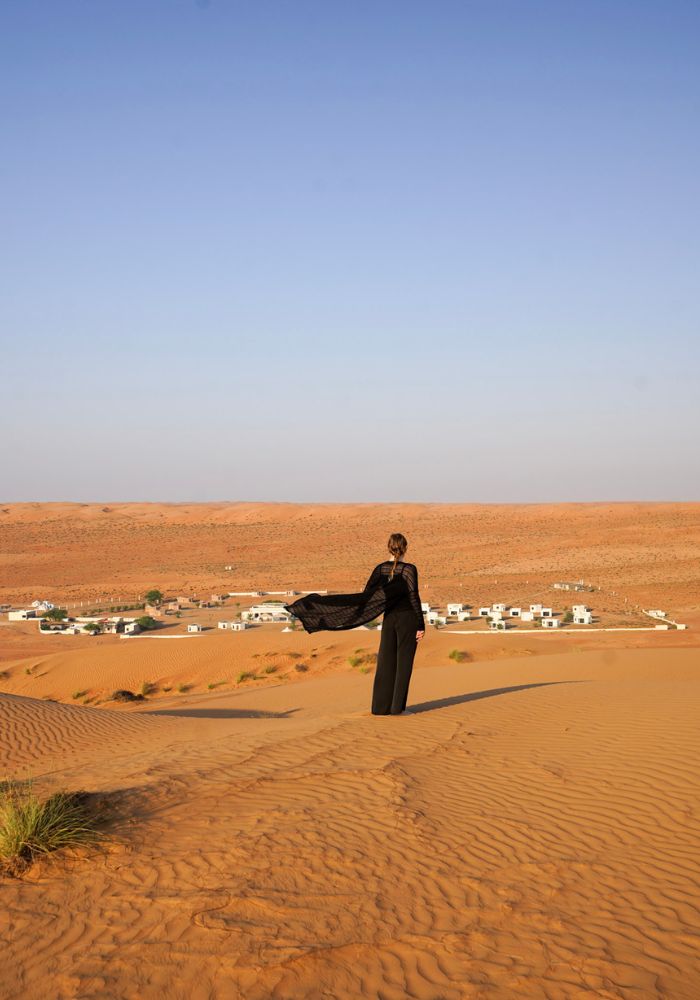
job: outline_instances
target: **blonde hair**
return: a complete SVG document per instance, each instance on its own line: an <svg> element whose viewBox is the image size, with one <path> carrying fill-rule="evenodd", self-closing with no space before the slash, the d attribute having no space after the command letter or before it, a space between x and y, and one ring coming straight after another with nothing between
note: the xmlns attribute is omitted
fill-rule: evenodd
<svg viewBox="0 0 700 1000"><path fill-rule="evenodd" d="M400 533L392 533L389 538L388 543L388 549L393 558L393 565L390 574L390 579L393 579L394 574L398 560L402 558L406 551L408 543L404 535Z"/></svg>

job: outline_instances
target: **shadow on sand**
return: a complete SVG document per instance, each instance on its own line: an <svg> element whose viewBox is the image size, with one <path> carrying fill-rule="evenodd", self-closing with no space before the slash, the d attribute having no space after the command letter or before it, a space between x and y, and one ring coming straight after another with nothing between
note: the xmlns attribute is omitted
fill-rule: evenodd
<svg viewBox="0 0 700 1000"><path fill-rule="evenodd" d="M164 709L138 713L159 716L170 716L200 718L221 719L227 718L231 719L238 718L254 718L258 719L267 718L286 718L298 712L296 708L281 712L259 710L233 709L218 709L212 708L190 709L184 708L180 709Z"/></svg>
<svg viewBox="0 0 700 1000"><path fill-rule="evenodd" d="M469 702L530 689L561 684L586 683L585 681L552 681L526 684L490 689L453 696L408 706L409 711L414 714L425 712Z"/></svg>

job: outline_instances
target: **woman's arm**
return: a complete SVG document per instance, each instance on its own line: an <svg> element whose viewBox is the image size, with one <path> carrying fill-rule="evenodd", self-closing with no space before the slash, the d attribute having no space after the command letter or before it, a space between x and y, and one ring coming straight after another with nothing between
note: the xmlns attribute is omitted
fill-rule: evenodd
<svg viewBox="0 0 700 1000"><path fill-rule="evenodd" d="M416 627L418 632L424 632L425 626L420 596L418 588L418 577L417 568L412 564L407 564L405 568L404 575L407 584L409 600L412 608L416 616Z"/></svg>
<svg viewBox="0 0 700 1000"><path fill-rule="evenodd" d="M372 589L377 586L381 579L381 572L380 565L377 565L373 570L365 586L364 591L366 592Z"/></svg>

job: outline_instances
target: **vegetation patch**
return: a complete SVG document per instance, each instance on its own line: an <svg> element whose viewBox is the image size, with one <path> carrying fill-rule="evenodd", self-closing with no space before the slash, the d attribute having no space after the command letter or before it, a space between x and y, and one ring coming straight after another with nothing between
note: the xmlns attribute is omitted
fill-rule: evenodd
<svg viewBox="0 0 700 1000"><path fill-rule="evenodd" d="M300 672L307 672L309 668L306 664L298 662L294 665L295 671Z"/></svg>
<svg viewBox="0 0 700 1000"><path fill-rule="evenodd" d="M8 781L0 785L0 867L6 874L18 876L40 857L61 849L96 843L101 838L97 828L97 816L89 807L87 794L79 792L58 792L44 799L38 798L30 783Z"/></svg>
<svg viewBox="0 0 700 1000"><path fill-rule="evenodd" d="M464 650L452 649L449 654L449 658L454 661L459 663L464 662L471 660L471 654Z"/></svg>
<svg viewBox="0 0 700 1000"><path fill-rule="evenodd" d="M215 682L209 682L207 685L208 690L212 690L226 683L225 679L219 681Z"/></svg>
<svg viewBox="0 0 700 1000"><path fill-rule="evenodd" d="M252 679L256 677L255 673L251 671L244 671L238 674L237 683L241 683L247 680Z"/></svg>
<svg viewBox="0 0 700 1000"><path fill-rule="evenodd" d="M110 700L120 702L131 702L144 700L144 696L141 694L137 694L125 689L119 689L113 693Z"/></svg>
<svg viewBox="0 0 700 1000"><path fill-rule="evenodd" d="M77 700L83 698L87 695L87 690L81 690L73 692L72 697L73 700Z"/></svg>

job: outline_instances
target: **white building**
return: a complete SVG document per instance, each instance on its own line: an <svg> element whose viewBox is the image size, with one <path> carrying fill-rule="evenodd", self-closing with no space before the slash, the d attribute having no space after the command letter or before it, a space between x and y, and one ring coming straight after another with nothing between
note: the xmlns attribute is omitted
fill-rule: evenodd
<svg viewBox="0 0 700 1000"><path fill-rule="evenodd" d="M478 613L480 617L488 617L491 612L491 607L480 607Z"/></svg>
<svg viewBox="0 0 700 1000"><path fill-rule="evenodd" d="M187 633L199 633L203 631L202 626L196 623L191 623L187 625Z"/></svg>
<svg viewBox="0 0 700 1000"><path fill-rule="evenodd" d="M552 628L559 627L559 619L552 617L542 617L542 628Z"/></svg>
<svg viewBox="0 0 700 1000"><path fill-rule="evenodd" d="M587 605L583 604L577 604L572 606L572 611L575 616L581 614L590 613L590 610Z"/></svg>
<svg viewBox="0 0 700 1000"><path fill-rule="evenodd" d="M541 614L542 618L553 618L553 609L550 607L541 607Z"/></svg>
<svg viewBox="0 0 700 1000"><path fill-rule="evenodd" d="M583 611L575 612L573 616L573 623L580 625L591 625L593 618L592 614L589 610Z"/></svg>
<svg viewBox="0 0 700 1000"><path fill-rule="evenodd" d="M498 619L492 619L489 623L489 630L505 630L507 626L506 621L500 618Z"/></svg>
<svg viewBox="0 0 700 1000"><path fill-rule="evenodd" d="M230 623L231 631L238 631L247 629L249 626L247 622L243 621L235 621Z"/></svg>
<svg viewBox="0 0 700 1000"><path fill-rule="evenodd" d="M521 617L521 607L512 607L509 611L510 617L517 618Z"/></svg>
<svg viewBox="0 0 700 1000"><path fill-rule="evenodd" d="M466 610L459 612L457 617L459 622L470 621L471 617L470 612Z"/></svg>
<svg viewBox="0 0 700 1000"><path fill-rule="evenodd" d="M250 609L241 612L241 618L245 621L272 622L289 622L292 616L284 607L281 603L265 602L260 604L251 606Z"/></svg>
<svg viewBox="0 0 700 1000"><path fill-rule="evenodd" d="M422 602L421 604L421 608L424 614L426 614L430 612L431 608L430 604L427 602Z"/></svg>
<svg viewBox="0 0 700 1000"><path fill-rule="evenodd" d="M447 616L458 616L464 609L464 605L461 603L447 603Z"/></svg>
<svg viewBox="0 0 700 1000"><path fill-rule="evenodd" d="M32 607L40 611L47 611L52 610L55 606L54 604L46 600L42 601L36 601L32 602Z"/></svg>
<svg viewBox="0 0 700 1000"><path fill-rule="evenodd" d="M428 624L435 625L441 625L446 624L446 617L441 615L436 611L429 611L425 617Z"/></svg>
<svg viewBox="0 0 700 1000"><path fill-rule="evenodd" d="M221 621L217 623L217 627L218 629L227 630L230 628L230 623L226 621Z"/></svg>
<svg viewBox="0 0 700 1000"><path fill-rule="evenodd" d="M133 621L131 622L127 622L124 627L124 634L138 634L141 630L140 626L137 622Z"/></svg>
<svg viewBox="0 0 700 1000"><path fill-rule="evenodd" d="M501 621L503 618L503 612L496 610L492 610L489 615L492 622Z"/></svg>
<svg viewBox="0 0 700 1000"><path fill-rule="evenodd" d="M8 621L20 621L37 618L37 614L36 609L32 608L30 609L13 610L8 612Z"/></svg>
<svg viewBox="0 0 700 1000"><path fill-rule="evenodd" d="M492 610L496 612L500 612L504 613L507 609L507 605L503 603L494 603L492 606Z"/></svg>
<svg viewBox="0 0 700 1000"><path fill-rule="evenodd" d="M657 609L647 611L648 615L655 618L662 619L666 617L666 611Z"/></svg>
<svg viewBox="0 0 700 1000"><path fill-rule="evenodd" d="M531 604L529 608L530 612L534 615L538 615L542 613L542 604Z"/></svg>
<svg viewBox="0 0 700 1000"><path fill-rule="evenodd" d="M530 611L522 611L520 615L521 621L526 622L530 622L534 621L534 612Z"/></svg>

